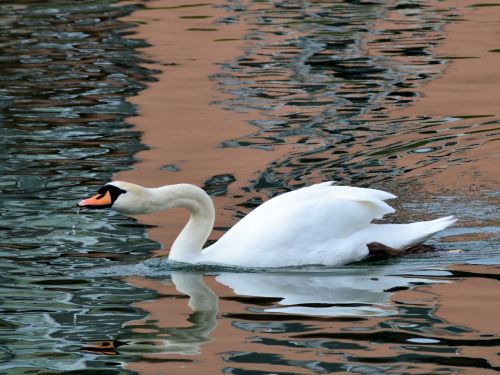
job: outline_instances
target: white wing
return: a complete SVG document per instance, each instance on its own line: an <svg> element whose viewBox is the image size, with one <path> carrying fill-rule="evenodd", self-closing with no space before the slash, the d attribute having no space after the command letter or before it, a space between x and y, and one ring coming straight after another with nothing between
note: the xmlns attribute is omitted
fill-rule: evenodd
<svg viewBox="0 0 500 375"><path fill-rule="evenodd" d="M392 194L377 190L342 186L332 186L331 181L296 190L276 197L264 203L239 222L216 243L203 251L202 261L251 266L285 266L291 264L341 264L360 259L367 254L366 244L356 240L355 236L357 232L365 228L374 219L395 211L382 200L394 198Z"/></svg>

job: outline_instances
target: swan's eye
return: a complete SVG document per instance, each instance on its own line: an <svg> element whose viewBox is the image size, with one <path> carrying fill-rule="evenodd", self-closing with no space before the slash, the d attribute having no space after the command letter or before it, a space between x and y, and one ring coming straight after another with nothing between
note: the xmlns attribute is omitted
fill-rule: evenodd
<svg viewBox="0 0 500 375"><path fill-rule="evenodd" d="M116 202L115 201L121 194L125 194L127 190L124 190L116 186L110 184L102 187L98 190L98 194L102 194L104 196L108 193L111 198L112 202Z"/></svg>
<svg viewBox="0 0 500 375"><path fill-rule="evenodd" d="M120 195L126 193L126 190L124 190L116 186L110 184L102 186L98 189L97 194L98 194L100 198L96 198L99 199L103 197L108 193L111 194L109 195L113 198L113 202Z"/></svg>

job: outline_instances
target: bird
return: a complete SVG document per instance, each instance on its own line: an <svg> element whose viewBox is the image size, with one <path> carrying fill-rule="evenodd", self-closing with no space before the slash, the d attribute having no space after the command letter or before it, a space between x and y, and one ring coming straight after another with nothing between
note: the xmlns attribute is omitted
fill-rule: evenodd
<svg viewBox="0 0 500 375"><path fill-rule="evenodd" d="M234 225L216 242L203 249L213 227L215 219L215 209L211 197L197 185L182 183L150 188L123 181L112 181L99 188L96 195L81 201L76 205L80 208L100 209L109 208L126 215L146 214L178 207L186 208L190 214L189 220L175 240L168 255L169 260L193 264L213 264L227 266L258 268L274 268L312 265L341 266L362 260L372 253L382 252L392 255L404 254L407 250L420 244L436 233L445 229L457 221L453 215L433 220L399 224L372 223L376 219L380 219L385 215L396 211L384 201L396 198L393 194L377 189L337 185L331 181L319 183L284 193L266 201L252 211Z"/></svg>

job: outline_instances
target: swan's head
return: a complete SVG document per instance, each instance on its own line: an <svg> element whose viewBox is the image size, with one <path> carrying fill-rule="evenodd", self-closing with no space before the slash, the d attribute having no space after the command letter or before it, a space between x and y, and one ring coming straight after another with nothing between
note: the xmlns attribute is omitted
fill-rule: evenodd
<svg viewBox="0 0 500 375"><path fill-rule="evenodd" d="M153 212L149 209L150 203L149 189L131 183L120 181L115 181L104 185L97 190L97 194L89 198L83 200L78 203L77 207L81 208L100 209L109 208L122 213L130 215Z"/></svg>

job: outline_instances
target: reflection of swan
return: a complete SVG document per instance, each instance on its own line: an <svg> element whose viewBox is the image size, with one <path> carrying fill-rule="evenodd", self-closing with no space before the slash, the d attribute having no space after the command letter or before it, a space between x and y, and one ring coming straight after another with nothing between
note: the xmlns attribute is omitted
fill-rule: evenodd
<svg viewBox="0 0 500 375"><path fill-rule="evenodd" d="M217 326L218 298L216 294L203 283L203 275L199 274L172 272L172 280L177 290L181 293L190 297L188 305L193 311L186 320L192 324L187 327L161 327L155 326L155 335L148 332L141 333L135 331L123 335L120 339L129 343L120 351L131 353L135 352L166 353L197 354L201 345L212 340L209 335ZM154 345L150 344L154 341Z"/></svg>
<svg viewBox="0 0 500 375"><path fill-rule="evenodd" d="M241 295L282 298L279 304L285 306L265 310L269 312L275 312L329 316L349 316L384 315L394 313L385 308L393 289L409 286L413 283L431 282L429 280L386 275L387 270L376 268L339 270L335 274L329 273L299 273L295 274L285 273L226 273L216 276L217 281L231 288L236 294Z"/></svg>
<svg viewBox="0 0 500 375"><path fill-rule="evenodd" d="M218 308L218 296L209 288L203 283L203 274L191 274L174 272L172 275L172 280L177 290L181 293L190 296L188 305L194 312L189 316L188 321L192 323L192 326L187 328L171 328L169 331L170 336L168 341L198 346L200 344L211 340L209 334L217 325L216 319Z"/></svg>
<svg viewBox="0 0 500 375"><path fill-rule="evenodd" d="M340 186L333 186L331 182L322 183L280 195L264 203L245 217L214 244L202 251L202 247L211 231L214 221L215 213L212 201L204 191L196 186L187 184L169 185L157 188L146 188L126 182L112 182L100 188L97 195L79 202L79 207L100 208L109 207L126 214L143 214L176 207L184 207L190 211L190 220L171 247L169 259L191 263L215 263L248 267L278 267L311 264L340 265L367 257L371 243L382 243L385 248L395 251L404 249L422 242L435 233L446 228L455 221L452 216L431 221L406 224L371 224L372 220L395 211L383 201L395 196L379 190Z"/></svg>
<svg viewBox="0 0 500 375"><path fill-rule="evenodd" d="M397 313L387 307L393 289L409 286L413 283L434 282L426 279L395 276L386 276L387 269L380 268L352 269L339 270L334 274L317 272L295 273L224 273L215 277L219 283L229 287L238 295L261 297L281 298L276 307L264 309L267 312L321 316L384 316ZM191 326L182 327L161 326L154 322L143 325L134 325L131 331L125 332L117 338L127 344L120 348L120 352L129 354L138 353L177 353L190 355L199 353L202 345L212 340L210 333L217 327L218 296L204 284L202 275L198 273L172 272L172 281L179 292L189 296L189 305L193 311L187 320ZM164 313L168 314L170 309L166 308ZM171 300L177 304L179 300Z"/></svg>

